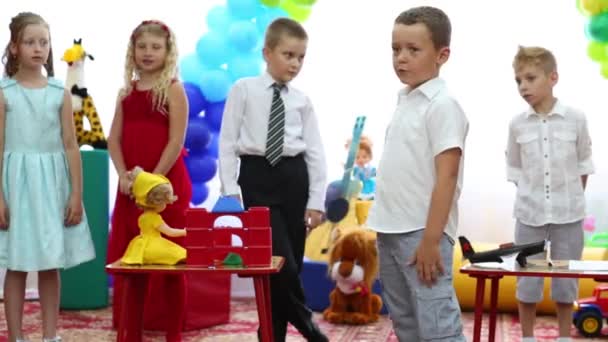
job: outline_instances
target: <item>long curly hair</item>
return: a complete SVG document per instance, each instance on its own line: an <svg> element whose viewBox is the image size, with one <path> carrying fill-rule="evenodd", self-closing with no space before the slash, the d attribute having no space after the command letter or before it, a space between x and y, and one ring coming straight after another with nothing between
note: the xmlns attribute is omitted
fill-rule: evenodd
<svg viewBox="0 0 608 342"><path fill-rule="evenodd" d="M17 73L19 68L19 63L18 56L11 53L10 48L11 44L18 45L22 38L23 32L28 25L44 25L49 32L49 54L46 62L44 66L48 77L54 77L53 57L50 39L50 28L48 24L40 15L30 12L22 12L11 19L9 26L10 34L10 38L9 42L6 46L2 58L2 63L5 65L4 70L4 76L11 77Z"/></svg>
<svg viewBox="0 0 608 342"><path fill-rule="evenodd" d="M135 43L138 37L144 33L149 33L156 36L166 38L167 55L161 72L159 76L151 89L153 109L158 110L166 114L167 112L167 106L169 89L173 81L177 76L177 67L178 53L175 36L173 32L167 25L160 21L156 20L147 20L138 25L134 30L129 41L126 56L125 62L124 85L121 91L121 96L123 97L129 94L133 89L134 82L140 78L139 71L135 62Z"/></svg>

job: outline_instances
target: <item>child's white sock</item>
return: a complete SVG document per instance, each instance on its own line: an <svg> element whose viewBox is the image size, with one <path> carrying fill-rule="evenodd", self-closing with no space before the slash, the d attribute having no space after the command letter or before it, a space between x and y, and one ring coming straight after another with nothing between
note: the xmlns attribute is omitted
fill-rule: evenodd
<svg viewBox="0 0 608 342"><path fill-rule="evenodd" d="M522 338L521 342L536 342L536 341L535 337L522 337Z"/></svg>
<svg viewBox="0 0 608 342"><path fill-rule="evenodd" d="M573 340L569 337L558 337L556 341L557 342L570 342Z"/></svg>

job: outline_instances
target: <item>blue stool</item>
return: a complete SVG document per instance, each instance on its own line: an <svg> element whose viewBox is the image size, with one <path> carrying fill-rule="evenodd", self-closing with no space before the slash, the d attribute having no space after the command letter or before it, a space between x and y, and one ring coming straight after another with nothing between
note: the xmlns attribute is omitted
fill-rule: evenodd
<svg viewBox="0 0 608 342"><path fill-rule="evenodd" d="M304 289L306 300L306 305L314 311L321 312L329 306L329 294L335 287L335 283L329 278L327 268L327 263L318 261L304 260L301 275L302 284ZM380 282L378 279L373 283L372 292L382 296ZM384 304L381 310L381 314L387 314L388 312L386 307Z"/></svg>

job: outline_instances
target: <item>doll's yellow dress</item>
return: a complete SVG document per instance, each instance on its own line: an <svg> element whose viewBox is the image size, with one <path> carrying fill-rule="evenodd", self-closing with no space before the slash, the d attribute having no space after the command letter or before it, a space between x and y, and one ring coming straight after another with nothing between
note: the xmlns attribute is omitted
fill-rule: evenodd
<svg viewBox="0 0 608 342"><path fill-rule="evenodd" d="M146 264L174 265L183 261L186 259L186 249L179 245L163 237L157 227L161 226L164 222L160 214L149 209L139 216L138 223L140 230L140 234L131 240L121 260L122 263L139 265Z"/></svg>

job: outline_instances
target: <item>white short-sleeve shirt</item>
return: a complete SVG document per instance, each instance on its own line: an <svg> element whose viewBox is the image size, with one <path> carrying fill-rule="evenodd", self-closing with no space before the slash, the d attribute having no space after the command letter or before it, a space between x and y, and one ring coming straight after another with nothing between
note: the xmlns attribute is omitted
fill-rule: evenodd
<svg viewBox="0 0 608 342"><path fill-rule="evenodd" d="M526 225L539 226L551 223L556 224L568 223L583 219L585 215L585 199L581 179L582 175L592 174L594 170L591 154L591 142L584 113L557 101L548 115L539 115L531 108L513 118L510 124L506 154L507 164L507 179L517 184L517 195L514 207L514 217Z"/></svg>
<svg viewBox="0 0 608 342"><path fill-rule="evenodd" d="M464 149L468 128L468 121L458 102L450 95L444 81L439 78L434 78L412 90L407 88L399 92L397 108L387 129L383 153L378 166L376 196L368 218L370 228L383 233L403 233L423 229L426 224L432 192L436 181L434 157L443 151L454 148L460 148L463 156L460 161L458 180L447 224L444 231L452 238L456 236L458 221L458 199L462 188Z"/></svg>

